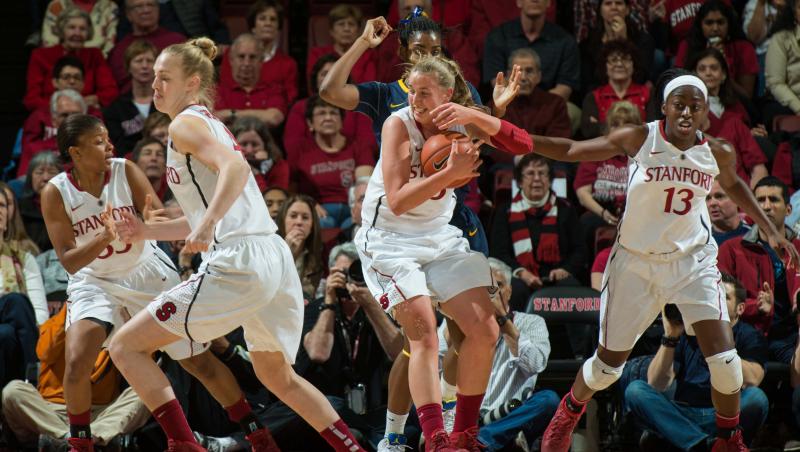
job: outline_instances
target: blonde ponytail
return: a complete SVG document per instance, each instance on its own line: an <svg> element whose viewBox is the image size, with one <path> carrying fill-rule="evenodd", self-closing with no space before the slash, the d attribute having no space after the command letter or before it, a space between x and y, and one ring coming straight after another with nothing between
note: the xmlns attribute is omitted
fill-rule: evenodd
<svg viewBox="0 0 800 452"><path fill-rule="evenodd" d="M188 78L193 75L197 75L200 80L200 88L198 92L200 103L204 105L209 109L213 109L213 100L215 96L215 73L212 61L217 56L217 47L213 40L206 37L192 39L180 44L173 44L164 49L163 52L174 55L180 58L180 63L184 76Z"/></svg>

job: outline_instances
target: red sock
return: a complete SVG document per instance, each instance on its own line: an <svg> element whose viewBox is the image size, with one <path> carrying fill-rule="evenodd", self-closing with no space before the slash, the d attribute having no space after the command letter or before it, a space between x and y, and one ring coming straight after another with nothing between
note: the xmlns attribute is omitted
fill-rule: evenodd
<svg viewBox="0 0 800 452"><path fill-rule="evenodd" d="M469 428L477 425L479 414L481 404L485 394L467 395L456 393L457 400L453 432L462 432Z"/></svg>
<svg viewBox="0 0 800 452"><path fill-rule="evenodd" d="M84 412L77 414L68 413L68 417L70 426L70 436L74 438L80 438L91 439L91 432L90 428L91 416L91 409Z"/></svg>
<svg viewBox="0 0 800 452"><path fill-rule="evenodd" d="M730 418L722 416L718 412L715 416L716 422L717 427L723 429L732 429L736 428L739 424L739 414L737 413L734 417Z"/></svg>
<svg viewBox="0 0 800 452"><path fill-rule="evenodd" d="M252 412L252 408L244 397L243 397L232 405L224 408L228 414L230 420L237 423L243 418Z"/></svg>
<svg viewBox="0 0 800 452"><path fill-rule="evenodd" d="M153 416L158 422L169 439L193 443L197 443L180 405L176 399L175 398L152 411Z"/></svg>
<svg viewBox="0 0 800 452"><path fill-rule="evenodd" d="M417 408L417 415L426 441L430 441L434 433L445 428L444 427L442 412L442 405L439 403L431 403Z"/></svg>
<svg viewBox="0 0 800 452"><path fill-rule="evenodd" d="M363 451L346 424L339 418L337 421L319 433L334 449L337 452L354 452Z"/></svg>

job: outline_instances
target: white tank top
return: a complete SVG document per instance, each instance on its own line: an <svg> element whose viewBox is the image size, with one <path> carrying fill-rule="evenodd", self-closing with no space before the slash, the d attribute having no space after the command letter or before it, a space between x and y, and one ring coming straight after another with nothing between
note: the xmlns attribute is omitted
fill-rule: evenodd
<svg viewBox="0 0 800 452"><path fill-rule="evenodd" d="M362 208L362 222L378 229L394 232L409 234L424 234L435 231L449 223L456 203L456 197L453 189L447 189L416 207L399 216L393 214L387 204L383 174L382 173L382 156L377 163L369 182ZM414 183L415 179L425 177L422 173L420 158L422 148L426 140L417 125L409 106L394 112L391 116L401 119L407 130L410 140L411 162L409 183ZM464 126L454 126L448 130L466 134Z"/></svg>
<svg viewBox="0 0 800 452"><path fill-rule="evenodd" d="M717 246L712 236L710 219L705 200L713 182L719 171L716 161L706 140L698 132L698 144L682 152L666 140L663 121L655 121L647 124L649 132L646 140L635 157L630 158L626 207L619 228L618 242L625 248L646 255L667 255L673 253L683 254L698 245L708 244Z"/></svg>
<svg viewBox="0 0 800 452"><path fill-rule="evenodd" d="M169 186L193 230L200 223L215 192L219 174L190 155L177 152L171 139L168 143L167 162L167 178ZM272 220L253 176L249 173L247 182L242 192L217 224L214 233L214 244L221 244L227 240L248 235L265 235L273 233L278 229ZM240 148L232 134L222 122L207 110L205 106L193 105L183 110L178 116L189 115L203 120L217 140L231 152L235 152L241 158Z"/></svg>
<svg viewBox="0 0 800 452"><path fill-rule="evenodd" d="M116 220L121 219L120 211L125 210L136 216L137 213L125 171L126 159L112 158L110 162L110 172L106 172L106 181L99 199L79 188L69 172L63 172L48 181L59 190L67 214L70 218L77 246L82 246L89 242L105 228L100 216L109 203L113 208L113 215ZM142 241L131 244L126 244L116 239L90 263L70 277L70 286L75 279L85 275L104 277L113 277L125 274L152 255L154 247L147 241Z"/></svg>

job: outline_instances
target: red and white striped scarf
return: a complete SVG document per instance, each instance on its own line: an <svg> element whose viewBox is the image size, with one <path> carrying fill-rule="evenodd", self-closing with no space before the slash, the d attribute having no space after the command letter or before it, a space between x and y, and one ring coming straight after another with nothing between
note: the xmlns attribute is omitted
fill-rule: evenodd
<svg viewBox="0 0 800 452"><path fill-rule="evenodd" d="M521 190L513 199L509 211L509 224L514 252L518 263L535 275L539 276L539 269L541 264L555 265L561 261L559 246L557 222L558 209L556 196L551 190L547 202L541 207L531 207L529 201L523 198Z"/></svg>

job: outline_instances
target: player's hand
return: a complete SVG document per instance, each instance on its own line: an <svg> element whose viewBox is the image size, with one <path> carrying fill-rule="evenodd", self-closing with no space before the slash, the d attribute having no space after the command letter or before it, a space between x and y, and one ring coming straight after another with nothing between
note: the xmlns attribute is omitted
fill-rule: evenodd
<svg viewBox="0 0 800 452"><path fill-rule="evenodd" d="M757 307L760 312L764 314L768 314L771 312L773 303L773 293L770 286L768 282L764 281L762 286L757 295Z"/></svg>
<svg viewBox="0 0 800 452"><path fill-rule="evenodd" d="M430 115L434 124L441 130L446 130L456 125L462 125L470 124L473 120L478 111L452 102L448 102L437 107L430 111Z"/></svg>
<svg viewBox="0 0 800 452"><path fill-rule="evenodd" d="M466 150L461 149L461 143L457 140L453 140L451 146L451 152L444 170L449 175L449 179L454 182L461 179L475 177L479 176L478 169L482 162L479 158L479 148L484 142L480 140L474 143Z"/></svg>
<svg viewBox="0 0 800 452"><path fill-rule="evenodd" d="M514 65L508 81L506 80L503 72L498 72L493 90L493 101L496 111L501 111L505 112L506 108L517 95L520 89L519 82L521 75L521 69L519 65Z"/></svg>
<svg viewBox="0 0 800 452"><path fill-rule="evenodd" d="M113 209L112 205L108 202L103 212L99 215L103 223L104 227L103 231L101 233L103 240L109 243L115 240L118 236L114 218L113 217Z"/></svg>
<svg viewBox="0 0 800 452"><path fill-rule="evenodd" d="M569 272L561 268L557 268L550 271L549 277L551 281L558 281L570 277L571 275Z"/></svg>
<svg viewBox="0 0 800 452"><path fill-rule="evenodd" d="M120 210L121 219L115 222L115 227L119 239L125 243L131 243L143 240L146 226L138 217L125 210Z"/></svg>
<svg viewBox="0 0 800 452"><path fill-rule="evenodd" d="M369 20L366 23L360 39L364 39L368 43L370 48L374 48L381 44L391 32L392 28L386 21L384 17L380 16Z"/></svg>
<svg viewBox="0 0 800 452"><path fill-rule="evenodd" d="M213 224L201 225L196 229L194 230L186 237L183 251L187 253L198 253L207 251L214 239L214 230L215 228Z"/></svg>
<svg viewBox="0 0 800 452"><path fill-rule="evenodd" d="M170 219L166 214L166 209L153 209L152 204L152 196L149 194L146 195L145 204L142 213L143 218L145 223L148 224L166 221Z"/></svg>
<svg viewBox="0 0 800 452"><path fill-rule="evenodd" d="M674 323L669 321L666 314L665 309L662 309L662 313L661 317L662 321L662 325L664 330L664 335L670 337L678 337L682 335L685 329L683 324L679 323Z"/></svg>
<svg viewBox="0 0 800 452"><path fill-rule="evenodd" d="M779 235L773 235L768 233L768 241L773 250L782 251L785 259L788 259L785 262L786 266L800 271L800 256L794 244L784 237Z"/></svg>

